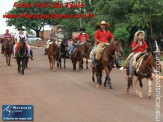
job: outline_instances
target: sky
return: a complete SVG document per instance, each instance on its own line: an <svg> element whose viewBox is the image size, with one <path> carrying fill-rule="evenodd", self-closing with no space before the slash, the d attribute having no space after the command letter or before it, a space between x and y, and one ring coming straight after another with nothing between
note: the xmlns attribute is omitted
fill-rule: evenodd
<svg viewBox="0 0 163 122"><path fill-rule="evenodd" d="M6 14L4 13L12 9L14 4L14 2L18 1L16 0L0 0L0 34L4 34L6 29L9 29L10 32L16 33L17 31L18 30L13 27L15 26L7 26L6 21L5 23L6 19L3 18L3 14ZM51 28L49 26L45 26L44 29L44 30L48 30Z"/></svg>

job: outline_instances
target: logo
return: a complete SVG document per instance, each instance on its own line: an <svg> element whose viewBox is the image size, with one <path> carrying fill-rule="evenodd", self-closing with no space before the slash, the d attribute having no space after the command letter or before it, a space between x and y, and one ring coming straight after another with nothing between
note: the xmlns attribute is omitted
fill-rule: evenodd
<svg viewBox="0 0 163 122"><path fill-rule="evenodd" d="M2 105L2 120L5 121L5 120L8 121L32 121L33 119L33 105Z"/></svg>

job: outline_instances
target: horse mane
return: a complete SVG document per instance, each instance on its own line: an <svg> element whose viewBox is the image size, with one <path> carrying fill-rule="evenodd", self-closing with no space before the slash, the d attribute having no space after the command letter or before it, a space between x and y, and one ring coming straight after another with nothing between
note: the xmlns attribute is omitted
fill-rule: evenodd
<svg viewBox="0 0 163 122"><path fill-rule="evenodd" d="M144 58L142 59L146 60L147 60L147 59L149 56L149 54L145 54Z"/></svg>

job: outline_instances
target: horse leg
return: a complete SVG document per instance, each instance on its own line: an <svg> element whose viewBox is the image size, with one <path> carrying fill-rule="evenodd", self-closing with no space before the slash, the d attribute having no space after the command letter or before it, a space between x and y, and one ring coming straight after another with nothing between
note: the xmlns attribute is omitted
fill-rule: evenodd
<svg viewBox="0 0 163 122"><path fill-rule="evenodd" d="M88 69L88 57L86 57L86 69Z"/></svg>
<svg viewBox="0 0 163 122"><path fill-rule="evenodd" d="M23 59L22 64L22 75L24 75L25 63L25 59Z"/></svg>
<svg viewBox="0 0 163 122"><path fill-rule="evenodd" d="M93 67L92 70L92 81L95 82L94 73L95 73L95 69Z"/></svg>
<svg viewBox="0 0 163 122"><path fill-rule="evenodd" d="M143 80L139 79L140 90L139 95L140 98L143 98L142 89L143 86L142 81Z"/></svg>
<svg viewBox="0 0 163 122"><path fill-rule="evenodd" d="M152 95L151 97L152 90L151 85L152 87L152 82L150 78L148 80L149 89L148 94L148 98L151 99Z"/></svg>
<svg viewBox="0 0 163 122"><path fill-rule="evenodd" d="M139 96L139 92L137 88L137 84L139 80L138 77L134 77L136 78L135 81L134 86L135 84L135 93L138 97Z"/></svg>
<svg viewBox="0 0 163 122"><path fill-rule="evenodd" d="M10 66L11 54L9 56L9 66Z"/></svg>
<svg viewBox="0 0 163 122"><path fill-rule="evenodd" d="M74 59L73 62L73 69L76 70L76 66L77 60Z"/></svg>
<svg viewBox="0 0 163 122"><path fill-rule="evenodd" d="M66 52L64 55L64 68L66 68Z"/></svg>
<svg viewBox="0 0 163 122"><path fill-rule="evenodd" d="M104 66L105 71L106 73L106 77L108 81L109 88L112 89L113 89L111 83L111 79L109 74L110 72L106 66Z"/></svg>
<svg viewBox="0 0 163 122"><path fill-rule="evenodd" d="M101 85L101 82L102 72L100 67L98 65L96 71L97 82L96 86L98 89Z"/></svg>
<svg viewBox="0 0 163 122"><path fill-rule="evenodd" d="M6 55L6 65L8 65L8 55Z"/></svg>
<svg viewBox="0 0 163 122"><path fill-rule="evenodd" d="M104 87L106 87L107 77L105 77Z"/></svg>

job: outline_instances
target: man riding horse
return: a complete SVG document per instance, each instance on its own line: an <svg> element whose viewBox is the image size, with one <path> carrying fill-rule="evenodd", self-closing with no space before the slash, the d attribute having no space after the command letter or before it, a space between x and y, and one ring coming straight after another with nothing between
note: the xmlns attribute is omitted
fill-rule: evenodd
<svg viewBox="0 0 163 122"><path fill-rule="evenodd" d="M97 23L101 28L102 29L98 29L95 33L95 37L94 35L95 41L95 45L90 54L90 57L94 56L93 57L92 67L95 67L96 65L96 60L99 60L101 56L101 53L103 49L105 46L105 45L109 45L108 40L109 39L111 39L111 43L114 39L114 38L112 34L107 28L110 27L110 24L109 24L104 21L100 22L102 23ZM120 62L118 56L116 56L116 62L115 62L118 68L119 68L121 67Z"/></svg>
<svg viewBox="0 0 163 122"><path fill-rule="evenodd" d="M25 38L25 42L27 40L26 34L23 32L25 30L21 27L18 28L19 34L18 32L15 36L15 40L14 51L14 59L16 59L16 54L18 50L20 42L19 43L20 39L21 38ZM30 47L26 42L25 45L25 46L28 53L28 57L30 57Z"/></svg>
<svg viewBox="0 0 163 122"><path fill-rule="evenodd" d="M12 41L12 37L11 34L10 34L8 29L6 29L6 33L4 34L3 38L8 40L10 43ZM1 49L1 54L4 54L4 44L2 42L2 49L1 47L2 51Z"/></svg>

